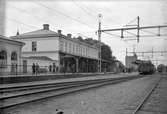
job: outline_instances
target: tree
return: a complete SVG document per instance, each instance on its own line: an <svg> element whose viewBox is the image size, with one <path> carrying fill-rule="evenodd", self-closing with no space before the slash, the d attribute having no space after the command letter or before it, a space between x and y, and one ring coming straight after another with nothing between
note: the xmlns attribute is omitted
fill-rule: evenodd
<svg viewBox="0 0 167 114"><path fill-rule="evenodd" d="M111 61L112 59L112 52L109 46L107 45L102 45L101 48L101 58L105 60Z"/></svg>
<svg viewBox="0 0 167 114"><path fill-rule="evenodd" d="M101 42L101 58L104 60L112 61L116 60L116 57L114 56L112 56L112 52L111 48L107 45L105 43ZM99 45L99 41L97 40L91 39L93 38L88 38L84 39L80 36L76 38L81 41L82 41L91 45L94 45L98 47Z"/></svg>

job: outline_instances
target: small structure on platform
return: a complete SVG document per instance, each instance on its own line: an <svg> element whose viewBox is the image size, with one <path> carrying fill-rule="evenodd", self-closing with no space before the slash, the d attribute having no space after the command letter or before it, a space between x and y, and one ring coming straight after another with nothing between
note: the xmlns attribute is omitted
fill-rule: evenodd
<svg viewBox="0 0 167 114"><path fill-rule="evenodd" d="M20 58L22 59L22 66L23 72L22 70L23 75L25 73L31 74L33 72L32 69L33 71L32 65L35 64L35 66L38 62L39 68L38 74L39 73L51 73L58 72L58 65L57 67L54 63L55 61L50 58L49 58L45 56L31 56L29 57L24 57Z"/></svg>
<svg viewBox="0 0 167 114"><path fill-rule="evenodd" d="M19 66L21 65L21 51L24 44L24 43L19 41L8 39L10 38L0 35L0 75L5 74L16 74L16 73L21 71L22 70Z"/></svg>
<svg viewBox="0 0 167 114"><path fill-rule="evenodd" d="M126 54L125 59L125 65L128 72L137 71L138 67L139 66L133 63L137 60L137 54L136 56L135 52L133 56L127 56Z"/></svg>

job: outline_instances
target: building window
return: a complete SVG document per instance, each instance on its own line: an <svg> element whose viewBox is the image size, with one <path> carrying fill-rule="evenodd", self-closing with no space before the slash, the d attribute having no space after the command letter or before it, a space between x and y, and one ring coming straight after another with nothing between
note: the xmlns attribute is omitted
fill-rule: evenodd
<svg viewBox="0 0 167 114"><path fill-rule="evenodd" d="M85 48L86 47L83 47L83 53L84 57L86 54L85 51L86 53Z"/></svg>
<svg viewBox="0 0 167 114"><path fill-rule="evenodd" d="M69 53L71 53L72 52L71 43L69 43Z"/></svg>
<svg viewBox="0 0 167 114"><path fill-rule="evenodd" d="M3 68L7 67L7 52L5 50L1 50L3 51L0 51L0 68Z"/></svg>
<svg viewBox="0 0 167 114"><path fill-rule="evenodd" d="M65 42L65 50L67 53L67 42Z"/></svg>
<svg viewBox="0 0 167 114"><path fill-rule="evenodd" d="M73 44L73 53L75 53L75 44Z"/></svg>
<svg viewBox="0 0 167 114"><path fill-rule="evenodd" d="M32 43L32 51L37 51L37 43L38 42L34 41Z"/></svg>
<svg viewBox="0 0 167 114"><path fill-rule="evenodd" d="M79 52L80 56L82 54L82 50L80 45L79 47Z"/></svg>
<svg viewBox="0 0 167 114"><path fill-rule="evenodd" d="M76 52L78 55L78 45L76 45Z"/></svg>
<svg viewBox="0 0 167 114"><path fill-rule="evenodd" d="M81 45L80 49L81 51L81 55L83 55L83 49Z"/></svg>
<svg viewBox="0 0 167 114"><path fill-rule="evenodd" d="M12 60L16 61L17 59L17 53L16 52L12 52L11 56L11 60Z"/></svg>
<svg viewBox="0 0 167 114"><path fill-rule="evenodd" d="M63 40L61 43L60 41L60 50L63 51L64 50L63 47L63 42L64 44Z"/></svg>

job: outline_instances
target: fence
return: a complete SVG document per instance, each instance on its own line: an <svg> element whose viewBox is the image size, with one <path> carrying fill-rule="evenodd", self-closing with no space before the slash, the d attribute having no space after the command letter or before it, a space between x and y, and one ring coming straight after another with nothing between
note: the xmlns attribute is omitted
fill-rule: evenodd
<svg viewBox="0 0 167 114"><path fill-rule="evenodd" d="M55 67L51 66L46 66L32 65L28 65L24 66L26 65L20 65L14 64L12 65L6 65L0 66L0 76L13 75L11 76L24 75L32 75L47 74L53 74L58 73L58 68L56 65Z"/></svg>

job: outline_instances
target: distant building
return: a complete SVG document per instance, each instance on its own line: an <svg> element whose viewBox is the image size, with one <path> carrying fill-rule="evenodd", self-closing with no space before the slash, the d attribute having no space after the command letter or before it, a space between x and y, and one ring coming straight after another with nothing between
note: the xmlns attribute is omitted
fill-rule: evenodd
<svg viewBox="0 0 167 114"><path fill-rule="evenodd" d="M94 65L98 63L98 48L89 44L80 41L76 39L73 39L71 34L63 35L59 29L58 32L57 32L50 30L48 24L44 24L42 29L22 34L18 34L18 32L16 36L12 36L11 38L25 43L26 44L23 48L22 55L24 59L25 64L26 64L26 60L25 59L27 59L27 65L30 65L31 63L28 58L31 57L41 57L48 58L50 59L49 63L44 65L43 62L39 62L39 66L51 65L55 64L57 68L58 66L59 71L74 72L80 72L93 71L95 72L97 68ZM87 69L86 66L90 66Z"/></svg>
<svg viewBox="0 0 167 114"><path fill-rule="evenodd" d="M137 60L137 55L135 54L132 56L125 56L125 65L128 70L132 71L136 71L138 67L136 64L133 63Z"/></svg>
<svg viewBox="0 0 167 114"><path fill-rule="evenodd" d="M0 74L6 74L11 73L11 74L19 72L22 70L19 66L21 65L21 52L22 46L25 44L23 43L18 41L12 40L11 40L8 38L4 36L1 36L0 34Z"/></svg>

